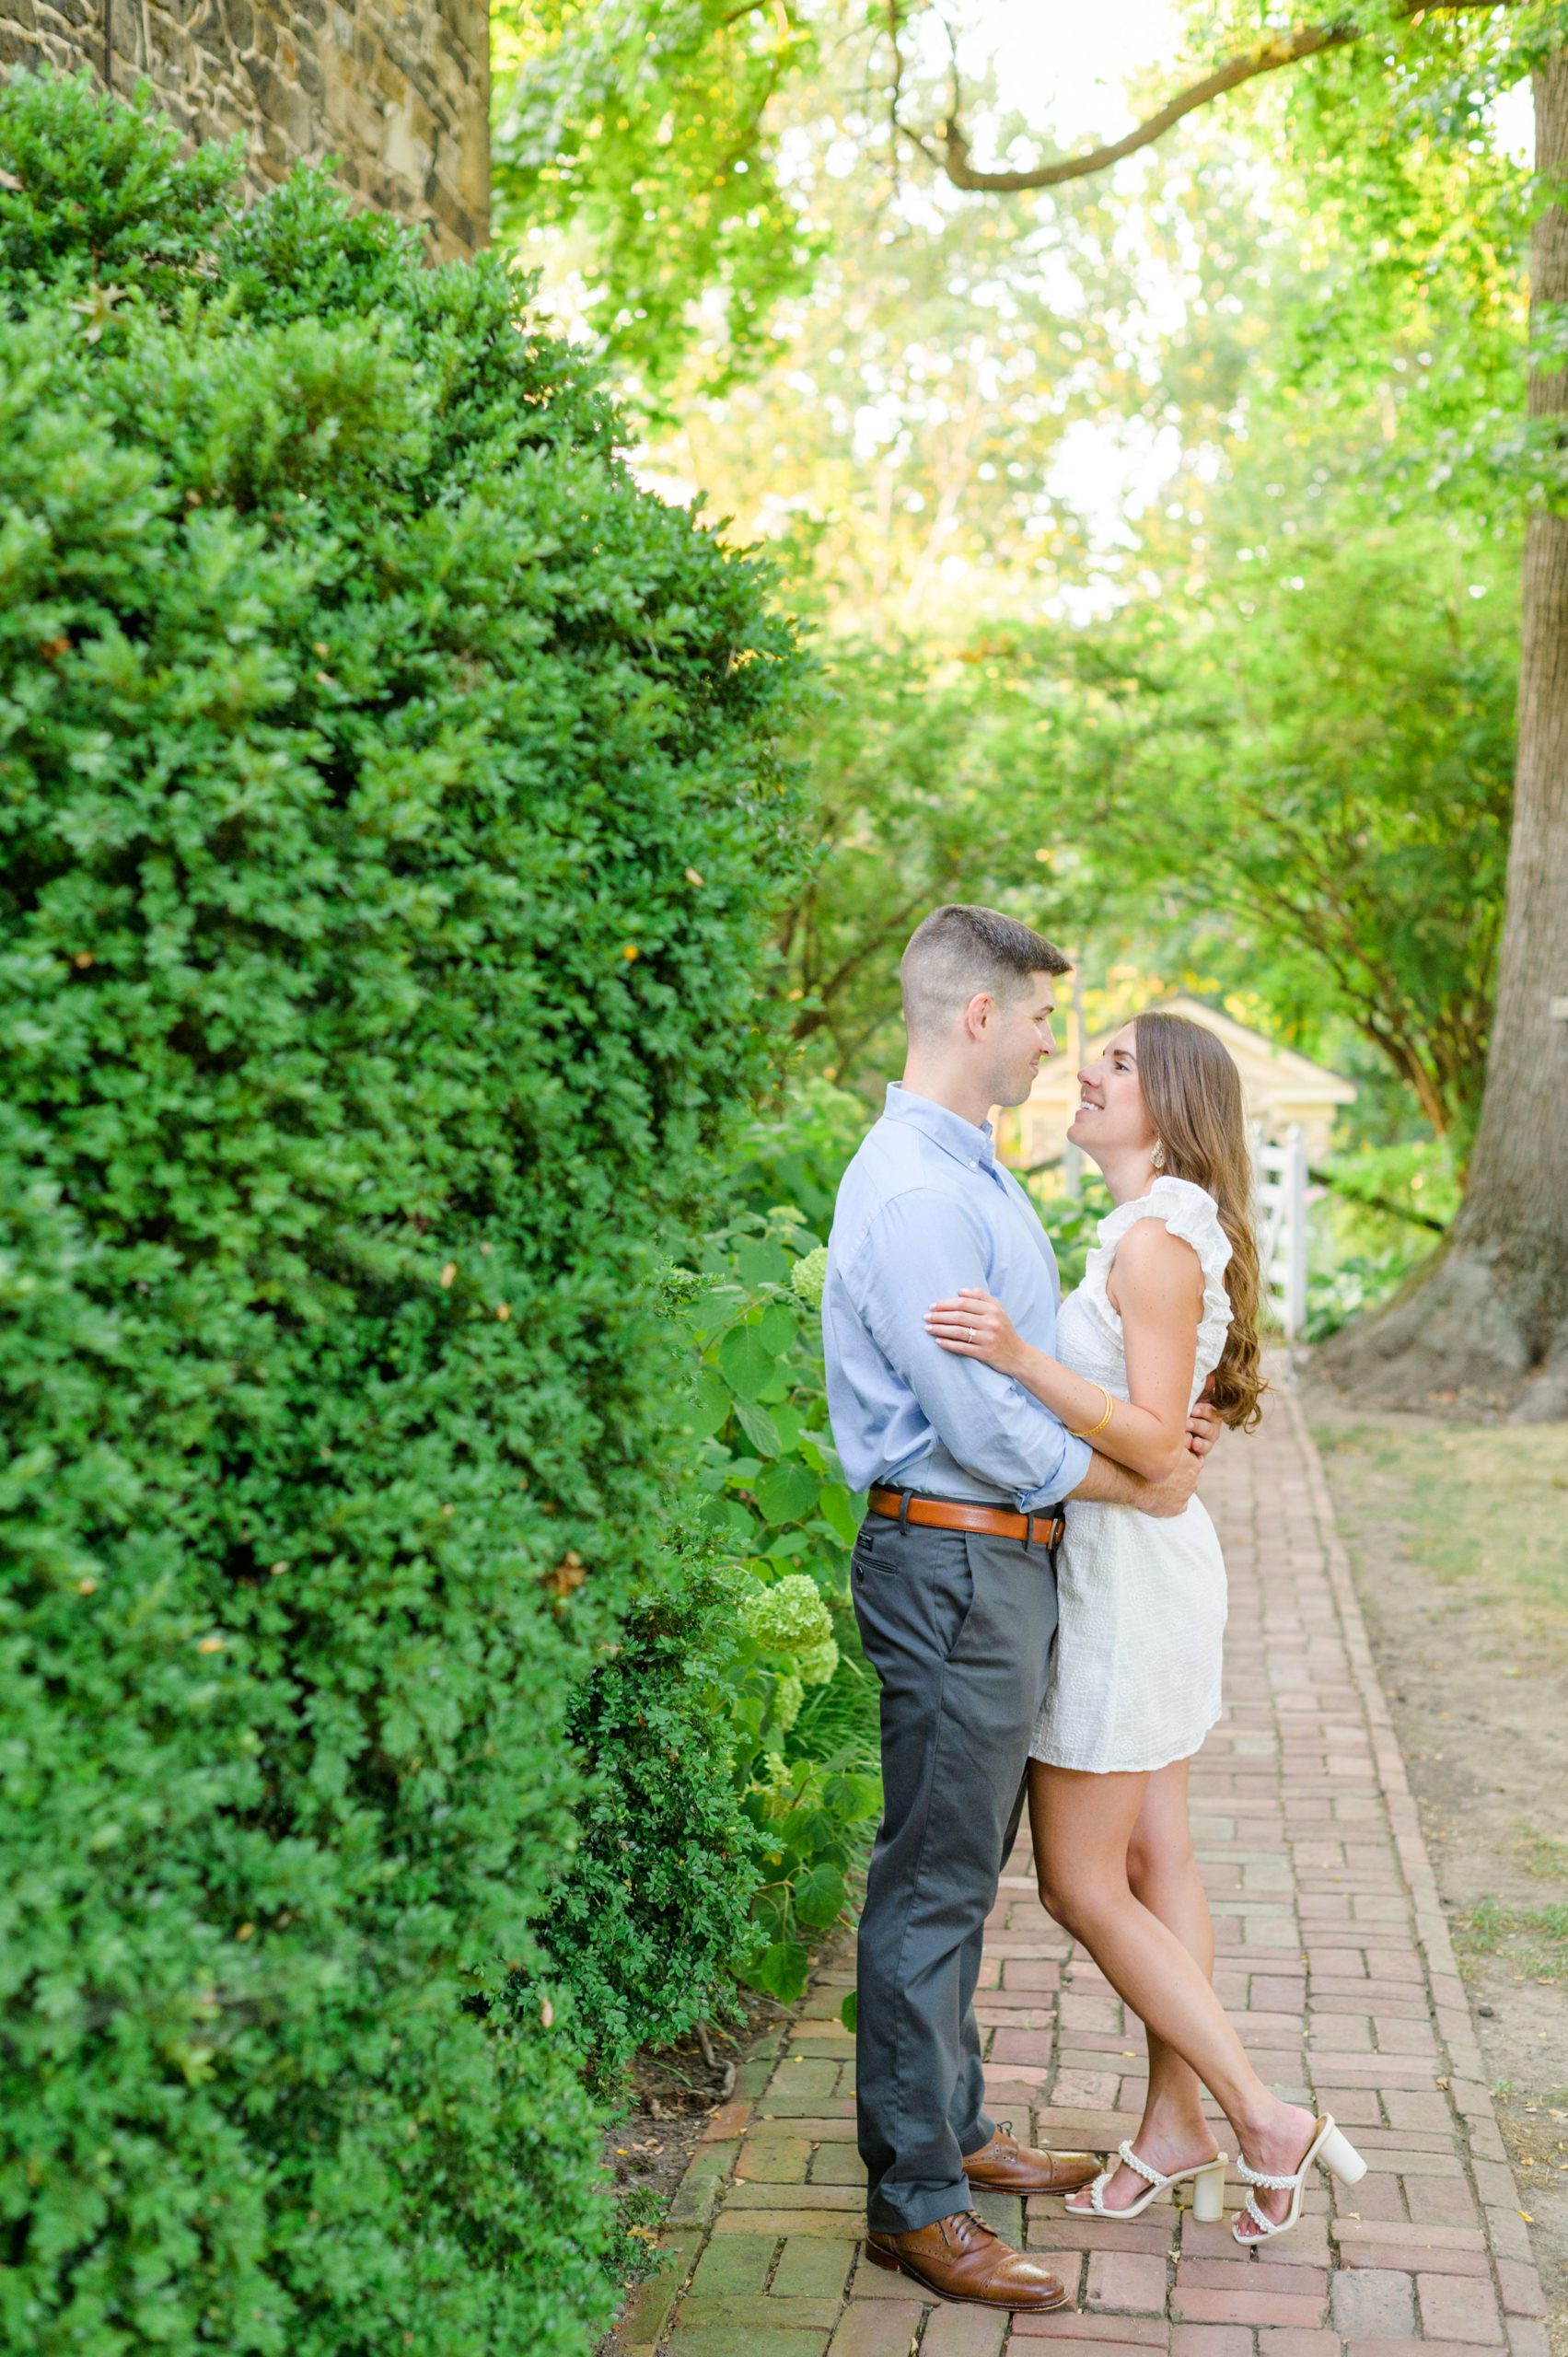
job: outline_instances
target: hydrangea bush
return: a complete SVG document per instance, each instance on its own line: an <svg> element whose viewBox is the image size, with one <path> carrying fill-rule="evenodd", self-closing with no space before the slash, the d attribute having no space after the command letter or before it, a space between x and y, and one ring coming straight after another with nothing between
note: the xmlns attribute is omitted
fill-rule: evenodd
<svg viewBox="0 0 1568 2357"><path fill-rule="evenodd" d="M758 976L772 907L798 858L797 793L772 749L790 716L796 659L754 565L637 486L616 454L616 419L573 353L535 331L502 261L427 270L414 236L304 173L244 215L233 210L235 162L71 85L17 77L0 98L0 1376L6 1428L1 1602L0 2340L44 2357L114 2357L134 2349L450 2357L581 2351L604 2313L595 2127L537 1942L539 1912L575 1836L575 1698L627 1620L680 1585L659 1540L678 1467L680 1343L650 1285L768 1044Z"/></svg>
<svg viewBox="0 0 1568 2357"><path fill-rule="evenodd" d="M805 1987L812 1946L845 1912L850 1879L880 1807L875 1680L861 1654L849 1590L849 1552L865 1504L844 1483L828 1424L819 1317L823 1246L793 1204L743 1214L698 1256L707 1283L687 1310L701 1351L694 1414L702 1448L695 1480L707 1492L702 1526L717 1543L738 1552L748 1575L727 1678L747 1810L761 1839L761 1878L751 1898L752 1940L741 1961L742 1977L788 2003ZM858 1106L840 1106L840 1120L865 1124Z"/></svg>

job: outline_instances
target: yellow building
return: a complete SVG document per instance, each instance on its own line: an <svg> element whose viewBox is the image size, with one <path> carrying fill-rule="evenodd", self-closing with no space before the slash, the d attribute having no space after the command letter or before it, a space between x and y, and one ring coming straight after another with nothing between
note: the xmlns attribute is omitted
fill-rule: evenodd
<svg viewBox="0 0 1568 2357"><path fill-rule="evenodd" d="M1354 1084L1199 1000L1179 995L1157 1002L1161 1011L1183 1016L1211 1030L1229 1051L1238 1067L1249 1119L1265 1142L1280 1140L1298 1125L1307 1159L1317 1160L1327 1153L1336 1116L1357 1094ZM1028 1101L999 1118L999 1147L1005 1161L1025 1169L1057 1162L1064 1152L1067 1129L1078 1106L1077 1062L1064 1042L1042 1067ZM1120 1023L1087 1041L1082 1061L1094 1062L1121 1027Z"/></svg>

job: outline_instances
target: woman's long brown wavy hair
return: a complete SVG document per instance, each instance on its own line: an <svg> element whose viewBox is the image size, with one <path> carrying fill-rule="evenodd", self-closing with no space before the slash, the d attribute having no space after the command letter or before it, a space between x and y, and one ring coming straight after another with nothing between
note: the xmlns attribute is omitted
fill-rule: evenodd
<svg viewBox="0 0 1568 2357"><path fill-rule="evenodd" d="M1173 1014L1151 1011L1134 1019L1140 1091L1164 1151L1163 1172L1202 1186L1214 1199L1232 1253L1224 1276L1233 1315L1211 1390L1212 1403L1226 1426L1248 1430L1260 1422L1264 1382L1260 1373L1258 1318L1261 1282L1258 1244L1252 1212L1252 1177L1239 1074L1233 1059L1219 1039L1202 1026Z"/></svg>

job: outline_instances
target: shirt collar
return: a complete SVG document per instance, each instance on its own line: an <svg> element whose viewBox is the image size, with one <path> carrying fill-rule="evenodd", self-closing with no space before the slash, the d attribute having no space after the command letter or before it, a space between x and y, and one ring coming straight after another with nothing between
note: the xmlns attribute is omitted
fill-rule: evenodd
<svg viewBox="0 0 1568 2357"><path fill-rule="evenodd" d="M887 1089L885 1118L912 1124L965 1167L991 1169L994 1163L994 1142L990 1122L976 1127L947 1108L890 1082Z"/></svg>

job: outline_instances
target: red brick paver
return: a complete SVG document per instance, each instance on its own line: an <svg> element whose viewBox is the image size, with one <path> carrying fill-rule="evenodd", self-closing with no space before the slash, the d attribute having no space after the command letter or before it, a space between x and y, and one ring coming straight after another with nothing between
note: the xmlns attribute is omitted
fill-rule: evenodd
<svg viewBox="0 0 1568 2357"><path fill-rule="evenodd" d="M1075 2357L1546 2357L1540 2290L1427 1855L1317 1459L1295 1399L1279 1392L1257 1436L1227 1442L1212 1462L1203 1492L1224 1539L1231 1584L1225 1711L1192 1772L1193 1828L1218 1931L1217 1985L1262 2073L1286 2096L1334 2111L1361 2147L1370 2171L1352 2190L1318 2177L1296 2234L1253 2255L1166 2203L1124 2227L1067 2217L1059 2200L984 2200L996 2228L1051 2260L1072 2295L1067 2311L1016 2318L922 2301L915 2284L869 2266L861 2253L863 2181L854 2145L853 2040L837 2017L850 1967L824 1973L790 2031L745 2067L735 2101L714 2117L671 2210L659 2273L635 2294L613 2343L618 2357L1017 2357L1049 2343ZM1141 2034L1090 1962L1042 1912L1023 1847L1010 1863L992 1921L979 2003L993 2110L1040 2142L1109 2148L1136 2126L1145 2078Z"/></svg>

